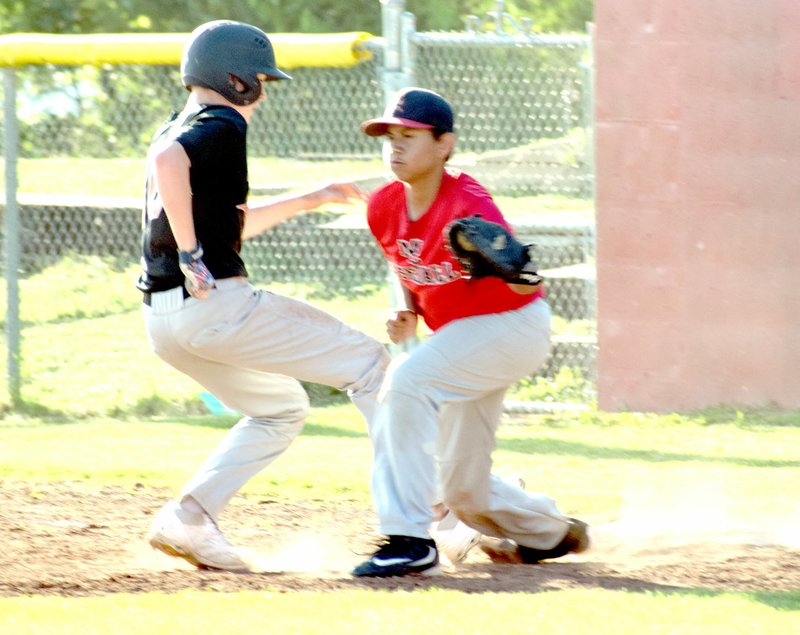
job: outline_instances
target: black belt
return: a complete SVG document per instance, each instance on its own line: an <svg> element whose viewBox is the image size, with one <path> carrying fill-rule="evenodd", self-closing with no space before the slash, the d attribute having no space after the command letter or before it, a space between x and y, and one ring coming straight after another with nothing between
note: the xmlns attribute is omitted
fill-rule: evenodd
<svg viewBox="0 0 800 635"><path fill-rule="evenodd" d="M143 292L143 303L148 306L151 306L152 296L152 292ZM185 286L181 286L182 293L184 299L191 297L190 293L188 291ZM169 291L169 289L163 291Z"/></svg>

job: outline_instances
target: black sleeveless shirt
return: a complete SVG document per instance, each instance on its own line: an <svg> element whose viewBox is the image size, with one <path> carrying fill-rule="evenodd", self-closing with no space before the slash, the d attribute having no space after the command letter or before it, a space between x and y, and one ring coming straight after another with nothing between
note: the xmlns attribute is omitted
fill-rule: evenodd
<svg viewBox="0 0 800 635"><path fill-rule="evenodd" d="M247 167L246 139L247 123L237 111L227 106L207 105L194 112L175 114L155 133L151 146L174 140L182 145L191 162L190 179L195 232L204 252L203 261L216 279L248 275L240 255L244 212L235 206L246 202L249 189ZM177 246L154 182L153 162L148 157L146 198L142 220L142 271L136 287L144 292L156 292L184 285L184 277L179 268Z"/></svg>

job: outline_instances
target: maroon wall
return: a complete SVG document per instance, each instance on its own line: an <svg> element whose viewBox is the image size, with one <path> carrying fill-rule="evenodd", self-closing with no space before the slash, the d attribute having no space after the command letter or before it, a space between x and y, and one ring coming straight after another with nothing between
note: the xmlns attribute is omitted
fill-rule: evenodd
<svg viewBox="0 0 800 635"><path fill-rule="evenodd" d="M598 305L598 389L601 410L687 410L716 404L800 406L800 0L595 0L595 22Z"/></svg>

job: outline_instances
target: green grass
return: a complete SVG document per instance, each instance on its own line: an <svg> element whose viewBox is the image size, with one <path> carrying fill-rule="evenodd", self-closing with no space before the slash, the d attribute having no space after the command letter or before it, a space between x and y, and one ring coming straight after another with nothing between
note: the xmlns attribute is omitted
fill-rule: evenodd
<svg viewBox="0 0 800 635"><path fill-rule="evenodd" d="M714 635L783 635L794 632L798 618L798 594L761 593L721 594L699 592L643 593L605 591L567 591L532 593L470 595L444 589L414 592L342 591L332 594L305 592L286 593L244 592L233 595L197 592L59 599L41 597L0 599L0 632L21 635L138 635L142 633L277 633L313 635L349 635L353 633L379 633L383 635L406 635L431 632L446 635L542 634L653 635L697 634Z"/></svg>
<svg viewBox="0 0 800 635"><path fill-rule="evenodd" d="M201 414L207 412L200 399L201 387L192 380L171 369L151 352L142 321L140 295L133 285L140 270L133 264L119 265L109 258L73 255L64 258L37 274L20 281L22 333L22 408L31 413L76 417L103 415ZM273 283L268 286L272 291L309 302L387 344L385 324L391 304L389 288L378 286L360 289L358 293L334 293L320 285ZM586 379L566 370L554 380L527 382L514 391L513 398L541 401L585 400L591 389ZM554 320L555 333L580 333L592 328L588 323ZM318 386L308 386L314 401L345 398L335 390ZM0 403L7 400L5 364L6 356L0 357ZM0 321L5 322L5 304L0 304ZM4 282L0 280L0 295L5 293Z"/></svg>
<svg viewBox="0 0 800 635"><path fill-rule="evenodd" d="M786 510L775 507L775 497L789 499L800 481L800 429L795 412L754 412L743 414L732 410L710 423L707 415L608 414L594 411L566 415L532 415L508 417L500 428L495 462L499 473L520 474L542 491L557 492L565 511L586 513L594 520L611 521L650 488L666 492L673 485L684 482L695 492L698 505L707 497L716 497L716 501L735 501L766 518ZM0 479L62 481L82 481L88 484L113 484L128 488L138 483L151 487L177 487L237 419L235 415L172 416L51 420L21 415L8 415L0 421ZM246 490L259 495L278 495L293 498L368 498L367 468L370 448L362 418L351 404L313 408L303 432L291 448L291 460L281 461L280 470L267 470L249 483ZM91 461L86 460L87 448L91 448ZM342 473L341 464L351 466Z"/></svg>
<svg viewBox="0 0 800 635"><path fill-rule="evenodd" d="M75 256L65 258L38 274L20 281L21 319L23 324L22 373L24 407L33 412L69 413L70 417L98 414L145 414L177 412L206 413L199 396L203 389L192 380L172 370L150 351L141 316L141 296L134 286L139 268L133 264L119 270L112 262L96 257ZM343 295L320 297L315 288L307 285L272 284L270 290L307 300L384 342L384 323L390 306L388 289L377 288L360 296L357 302ZM1 381L5 383L4 356L0 359ZM0 309L0 319L5 320L5 304ZM0 281L0 293L5 285Z"/></svg>
<svg viewBox="0 0 800 635"><path fill-rule="evenodd" d="M742 635L792 632L800 617L800 592L725 592L700 589L648 592L597 589L473 595L442 589L413 591L249 592L230 594L196 592L75 598L37 596L0 598L0 633L26 634L224 632L349 633L355 632L408 633L597 633L613 635L675 633ZM790 515L800 480L800 413L775 410L743 411L722 407L688 415L614 414L594 411L564 416L544 415L506 418L499 432L494 471L503 474L520 473L531 488L552 493L565 513L578 514L595 524L626 519L630 513L653 514L652 518L680 517L695 527L706 521L710 512L722 513L731 524L746 516L767 523ZM66 419L59 421L9 414L0 421L0 480L35 483L69 481L76 487L99 490L104 486L178 488L236 419L231 416ZM351 404L312 408L304 431L282 458L246 485L243 494L295 501L369 501L368 474L371 447L360 417Z"/></svg>
<svg viewBox="0 0 800 635"><path fill-rule="evenodd" d="M137 484L153 487L177 488L217 443L225 431L235 423L238 416L155 417L148 419L92 419L54 423L35 418L8 416L0 422L0 479L46 481L79 481L87 485L112 484L131 489ZM291 460L281 460L279 469L266 471L247 486L252 493L288 496L299 499L342 496L367 500L368 469L370 450L365 427L357 411L350 404L314 409L301 436L292 446ZM340 474L342 463L351 466L345 475ZM86 461L87 448L91 450L92 460ZM31 460L34 453L39 456L35 461Z"/></svg>

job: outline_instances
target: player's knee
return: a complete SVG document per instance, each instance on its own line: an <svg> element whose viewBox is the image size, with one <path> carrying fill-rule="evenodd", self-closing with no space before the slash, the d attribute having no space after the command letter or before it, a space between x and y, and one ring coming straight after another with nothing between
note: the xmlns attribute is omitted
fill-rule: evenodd
<svg viewBox="0 0 800 635"><path fill-rule="evenodd" d="M267 373L251 375L246 386L236 389L221 390L221 400L231 409L254 421L274 422L275 425L302 425L310 409L309 397L301 382L288 376Z"/></svg>
<svg viewBox="0 0 800 635"><path fill-rule="evenodd" d="M256 409L249 417L256 424L261 423L269 426L274 430L280 429L281 433L287 436L296 436L302 429L305 420L310 410L310 399L304 390L300 389L295 391L289 392L283 396L282 403L278 404L272 399L260 409Z"/></svg>
<svg viewBox="0 0 800 635"><path fill-rule="evenodd" d="M304 391L302 398L298 397L290 409L286 412L286 418L292 422L292 425L298 428L298 433L302 428L305 420L310 410L310 400L307 394Z"/></svg>
<svg viewBox="0 0 800 635"><path fill-rule="evenodd" d="M281 437L290 440L299 435L303 428L306 417L309 409L298 406L294 408L255 417L247 417L238 423L237 426L244 426L254 430L259 430L263 433L273 437Z"/></svg>
<svg viewBox="0 0 800 635"><path fill-rule="evenodd" d="M351 395L372 394L376 394L383 384L389 367L391 362L391 357L385 347L376 341L368 358L372 361L364 372L354 384L348 387L348 391Z"/></svg>

